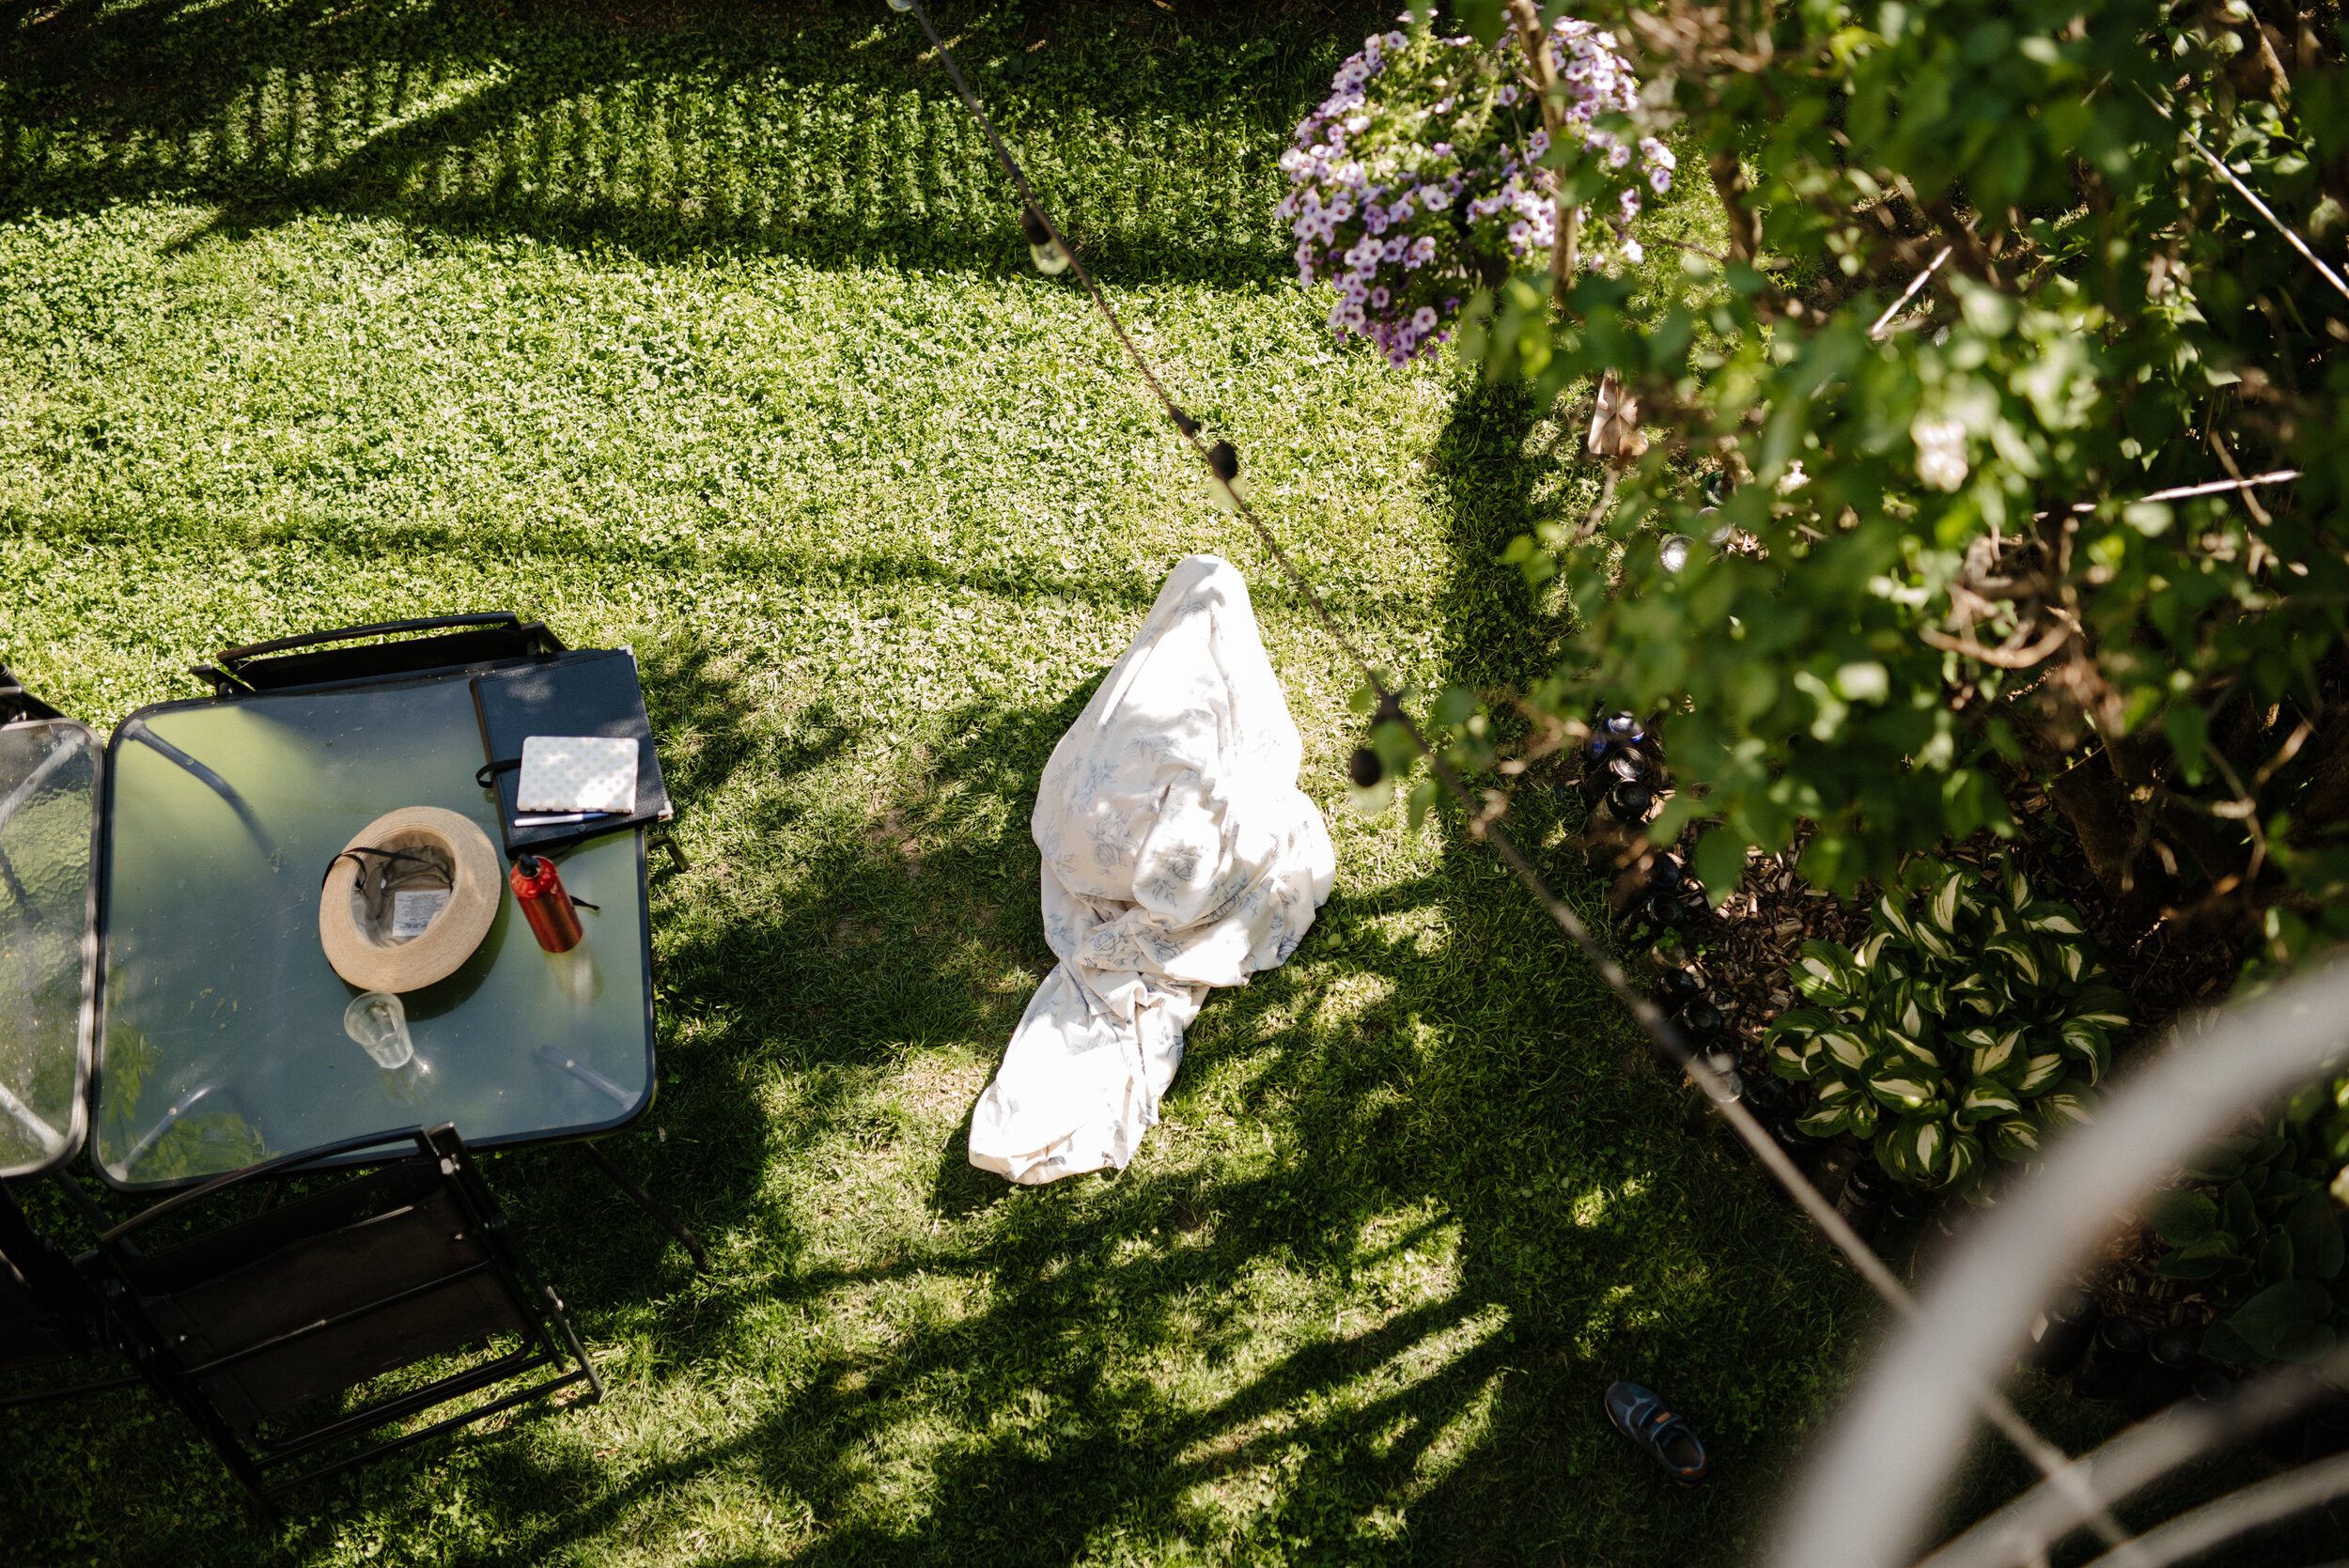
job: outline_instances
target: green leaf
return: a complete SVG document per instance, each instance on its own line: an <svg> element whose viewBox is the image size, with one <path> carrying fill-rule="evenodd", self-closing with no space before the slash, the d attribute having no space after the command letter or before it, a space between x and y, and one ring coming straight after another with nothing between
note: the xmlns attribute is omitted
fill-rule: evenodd
<svg viewBox="0 0 2349 1568"><path fill-rule="evenodd" d="M1845 1030L1833 1030L1817 1036L1820 1048L1837 1063L1852 1071L1864 1071L1873 1054L1857 1034Z"/></svg>
<svg viewBox="0 0 2349 1568"><path fill-rule="evenodd" d="M1871 1077L1867 1089L1885 1109L1909 1115L1920 1112L1926 1103L1938 1097L1937 1082L1909 1075L1906 1069L1895 1069L1883 1075Z"/></svg>
<svg viewBox="0 0 2349 1568"><path fill-rule="evenodd" d="M2068 904L2053 901L2044 901L2032 905L2022 911L2023 924L2030 930L2057 936L2078 937L2085 935L2085 927L2077 912Z"/></svg>
<svg viewBox="0 0 2349 1568"><path fill-rule="evenodd" d="M1795 1008L1783 1013L1769 1028L1766 1037L1773 1039L1789 1036L1807 1039L1834 1025L1834 1016L1820 1008Z"/></svg>
<svg viewBox="0 0 2349 1568"><path fill-rule="evenodd" d="M2324 1323L2295 1325L2277 1337L2277 1359L2302 1364L2315 1362L2328 1356L2338 1343L2338 1332L2332 1325Z"/></svg>
<svg viewBox="0 0 2349 1568"><path fill-rule="evenodd" d="M1766 1059L1777 1077L1795 1081L1806 1081L1812 1076L1812 1058L1817 1054L1815 1044L1806 1041L1781 1042L1766 1048Z"/></svg>
<svg viewBox="0 0 2349 1568"><path fill-rule="evenodd" d="M2077 945L2063 944L2058 947L2059 958L2067 979L2075 982L2079 979L2085 957L2083 951Z"/></svg>
<svg viewBox="0 0 2349 1568"><path fill-rule="evenodd" d="M2265 1358L2245 1342L2223 1319L2213 1323L2205 1333L2200 1352L2212 1359L2240 1366L2254 1364Z"/></svg>
<svg viewBox="0 0 2349 1568"><path fill-rule="evenodd" d="M1929 923L1920 923L1914 927L1917 946L1930 956L1945 963L1955 960L1955 949L1945 934Z"/></svg>
<svg viewBox="0 0 2349 1568"><path fill-rule="evenodd" d="M2185 1168L2185 1173L2192 1179L2214 1182L2232 1181L2241 1175L2257 1140L2247 1137L2223 1137L2214 1141Z"/></svg>
<svg viewBox="0 0 2349 1568"><path fill-rule="evenodd" d="M2020 868L2010 864L2006 871L2005 891L2009 906L2017 912L2025 911L2031 901L2031 890L2028 877Z"/></svg>
<svg viewBox="0 0 2349 1568"><path fill-rule="evenodd" d="M2263 1289L2223 1321L2261 1358L2285 1359L2284 1349L2297 1342L2288 1338L2297 1330L2326 1323L2335 1310L2330 1295L2321 1285L2307 1280L2286 1280Z"/></svg>
<svg viewBox="0 0 2349 1568"><path fill-rule="evenodd" d="M2061 1080L2064 1066L2064 1059L2057 1053L2030 1056L2016 1090L2026 1097L2039 1096L2055 1089Z"/></svg>
<svg viewBox="0 0 2349 1568"><path fill-rule="evenodd" d="M2144 1218L2159 1238L2173 1247L2186 1247L2208 1236L2217 1224L2217 1205L2207 1194L2185 1189L2171 1189L2155 1194L2145 1207Z"/></svg>
<svg viewBox="0 0 2349 1568"><path fill-rule="evenodd" d="M2248 1254L2255 1245L2262 1230L2251 1190L2243 1181L2236 1181L2225 1190L2219 1207L2221 1223L2235 1241L2239 1250Z"/></svg>
<svg viewBox="0 0 2349 1568"><path fill-rule="evenodd" d="M2341 1275L2344 1261L2344 1239L2338 1208L2327 1193L2318 1192L2300 1200L2286 1219L2285 1228L2293 1240L2295 1262L2295 1272L2302 1278L2328 1281Z"/></svg>
<svg viewBox="0 0 2349 1568"><path fill-rule="evenodd" d="M1850 1116L1850 1107L1838 1106L1813 1110L1798 1119L1797 1125L1802 1131L1817 1138L1832 1138L1848 1129Z"/></svg>
<svg viewBox="0 0 2349 1568"><path fill-rule="evenodd" d="M1915 928L1903 906L1895 902L1890 893L1880 895L1875 913L1879 924L1903 942L1914 945L1917 939Z"/></svg>
<svg viewBox="0 0 2349 1568"><path fill-rule="evenodd" d="M1505 5L1502 0L1454 0L1453 12L1460 26L1480 44L1489 48L1499 41L1504 26Z"/></svg>
<svg viewBox="0 0 2349 1568"><path fill-rule="evenodd" d="M1997 955L2005 958L2014 970L2019 973L2028 985L2035 988L2042 984L2043 970L2038 955L2028 939L2018 935L2010 934L1994 938L1983 945L1985 955Z"/></svg>
<svg viewBox="0 0 2349 1568"><path fill-rule="evenodd" d="M2082 990L2068 1009L2070 1018L2091 1023L2107 1030L2123 1029L2129 1021L2126 999L2109 986L2092 986Z"/></svg>
<svg viewBox="0 0 2349 1568"><path fill-rule="evenodd" d="M2084 1086L2068 1079L2062 1084L2034 1100L2033 1109L2045 1132L2053 1135L2071 1126L2084 1125L2092 1119L2092 1103Z"/></svg>
<svg viewBox="0 0 2349 1568"><path fill-rule="evenodd" d="M1944 881L1932 899L1928 911L1929 917L1941 933L1954 936L1964 879L1964 873L1952 872Z"/></svg>
<svg viewBox="0 0 2349 1568"><path fill-rule="evenodd" d="M1837 1003L1852 1001L1857 991L1852 955L1838 944L1813 939L1803 941L1792 976L1795 986L1814 1000Z"/></svg>
<svg viewBox="0 0 2349 1568"><path fill-rule="evenodd" d="M1995 1080L1977 1084L1968 1089L1958 1106L1955 1118L1959 1127L1971 1127L1982 1122L2019 1114L2022 1109L2019 1097Z"/></svg>
<svg viewBox="0 0 2349 1568"><path fill-rule="evenodd" d="M1966 1038L1983 1037L1983 1042L1969 1053L1969 1076L1975 1079L1993 1079L2019 1090L2031 1060L2022 1047L2022 1031L2012 1029L1994 1035L1990 1031L1979 1029L1968 1032Z"/></svg>
<svg viewBox="0 0 2349 1568"><path fill-rule="evenodd" d="M1982 1139L1973 1131L1959 1130L1953 1133L1950 1143L1945 1181L1953 1188L1965 1183L1981 1170L1984 1159L1984 1146Z"/></svg>
<svg viewBox="0 0 2349 1568"><path fill-rule="evenodd" d="M2017 1117L1991 1125L1984 1132L1989 1148L2001 1158L2015 1162L2023 1162L2037 1158L2040 1145L2039 1132L2035 1124L2027 1118Z"/></svg>
<svg viewBox="0 0 2349 1568"><path fill-rule="evenodd" d="M2099 1081L2109 1066L2109 1048L2102 1031L2083 1020L2074 1019L2064 1025L2061 1033L2063 1053L2085 1064L2088 1070L2088 1080L2092 1085Z"/></svg>
<svg viewBox="0 0 2349 1568"><path fill-rule="evenodd" d="M2295 1250L2287 1231L2279 1229L2270 1233L2262 1244L2255 1261L2256 1275L2261 1283L2267 1284L2289 1279L2295 1274Z"/></svg>

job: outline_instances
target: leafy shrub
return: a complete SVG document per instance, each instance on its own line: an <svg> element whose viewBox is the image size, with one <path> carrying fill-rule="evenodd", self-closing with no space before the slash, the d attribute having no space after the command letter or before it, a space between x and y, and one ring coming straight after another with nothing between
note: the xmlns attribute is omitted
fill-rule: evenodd
<svg viewBox="0 0 2349 1568"><path fill-rule="evenodd" d="M2349 300L2233 184L2252 186L2281 225L2335 256L2349 223L2349 82L2335 7L2304 14L2276 0L2176 7L2155 0L1942 0L1923 6L1719 8L1681 0L1593 0L1577 13L1612 31L1650 91L1620 132L1673 135L1705 160L1722 238L1638 279L1583 276L1558 304L1546 278L1524 272L1495 290L1480 352L1489 375L1517 379L1572 428L1603 377L1616 377L1657 438L1588 515L1537 525L1513 552L1534 582L1563 582L1567 637L1551 679L1521 696L1541 715L1567 723L1597 706L1659 715L1683 788L1658 831L1703 822L1696 872L1726 891L1748 847L1783 848L1808 821L1804 874L1843 892L1948 835L2015 831L2007 800L2044 786L2110 896L2142 924L2170 906L2209 936L2263 936L2282 957L2310 931L2349 932L2349 705L2337 701L2349 566L2331 520L2349 485ZM1458 724L1448 739L1463 768L1488 768L1508 727ZM1725 531L1736 548L1695 551L1678 573L1658 559L1657 536ZM1714 517L1699 517L1698 475L1718 468L1738 482ZM1506 25L1499 0L1460 0L1462 23L1494 39ZM2238 490L2232 476L2293 470L2299 480Z"/></svg>
<svg viewBox="0 0 2349 1568"><path fill-rule="evenodd" d="M1981 1175L1984 1149L2013 1162L2035 1157L2044 1134L2090 1115L2089 1092L2108 1066L2111 1034L2128 1021L2125 1000L2105 981L2076 912L2062 903L2034 898L2027 877L2010 869L2001 889L1985 893L1953 871L1912 908L1888 893L1876 904L1873 931L1857 952L1815 939L1803 944L1794 980L1813 1005L1786 1012L1766 1035L1765 1051L1779 1076L1813 1084L1812 1108L1799 1125L1814 1136L1874 1136L1877 1161L1892 1178L1911 1186L1965 1188Z"/></svg>
<svg viewBox="0 0 2349 1568"><path fill-rule="evenodd" d="M2167 1277L2202 1283L2220 1311L2203 1343L2204 1354L2237 1363L2312 1360L2333 1350L2349 1312L2349 1281L2343 1281L2344 1238L2338 1208L2327 1188L2341 1157L2334 1148L2342 1136L2341 1100L2349 1094L2349 1080L2307 1091L2254 1133L2219 1141L2185 1172L2192 1179L2221 1187L2218 1196L2185 1188L2157 1195L2145 1215L2158 1236L2172 1248L2156 1266ZM2327 1108L2336 1111L2328 1123L2317 1118Z"/></svg>
<svg viewBox="0 0 2349 1568"><path fill-rule="evenodd" d="M1295 187L1275 211L1297 237L1296 261L1301 280L1331 279L1339 291L1329 318L1333 332L1366 336L1400 365L1449 338L1446 327L1475 290L1548 251L1556 240L1555 205L1536 166L1551 149L1538 101L1521 84L1526 55L1515 31L1493 49L1463 37L1439 37L1423 20L1411 31L1374 36L1334 75L1331 96L1301 122L1281 164ZM1636 105L1637 83L1614 50L1612 37L1587 23L1561 17L1548 33L1556 69L1569 88L1564 118L1605 176L1595 183L1612 193L1614 226L1632 261L1642 254L1626 227L1641 210L1641 179L1659 193L1668 188L1674 156L1653 137L1632 146L1595 121Z"/></svg>

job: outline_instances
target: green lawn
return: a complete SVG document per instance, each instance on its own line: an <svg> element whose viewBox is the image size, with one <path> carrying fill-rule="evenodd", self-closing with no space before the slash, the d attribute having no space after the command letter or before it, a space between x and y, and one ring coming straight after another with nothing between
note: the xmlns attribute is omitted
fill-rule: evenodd
<svg viewBox="0 0 2349 1568"><path fill-rule="evenodd" d="M612 1385L600 1406L534 1414L320 1488L264 1530L180 1419L143 1394L1 1419L0 1555L46 1563L1427 1562L1621 1564L1740 1561L1876 1319L1858 1284L1727 1149L1692 1141L1623 1012L1458 824L1353 816L1341 790L1354 679L1250 535L1221 515L1076 292L1028 270L1009 203L910 23L879 5L0 4L0 655L37 691L94 723L196 690L183 667L225 644L373 619L510 605L582 644L638 649L692 867L653 880L662 1094L643 1129L609 1145L711 1242L719 1268L700 1279L642 1216L558 1151L499 1158L490 1172ZM1524 408L1444 365L1400 371L1328 337L1270 224L1277 148L1366 19L1134 0L1104 7L949 7L940 21L1184 402L1242 445L1263 510L1373 655L1422 687L1522 680L1543 650L1503 546L1558 495ZM1159 1128L1125 1173L1017 1190L965 1163L967 1111L1046 967L1027 816L1041 763L1181 553L1207 549L1246 569L1340 850L1339 891L1291 963L1205 1010ZM1714 1445L1719 1483L1682 1495L1602 1423L1599 1390L1628 1374L1670 1389ZM1565 839L1580 808L1529 800L1519 831L1588 911Z"/></svg>

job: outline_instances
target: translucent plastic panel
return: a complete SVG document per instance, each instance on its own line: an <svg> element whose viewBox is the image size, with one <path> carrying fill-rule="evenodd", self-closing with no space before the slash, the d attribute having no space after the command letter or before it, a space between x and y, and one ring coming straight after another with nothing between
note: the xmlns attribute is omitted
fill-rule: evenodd
<svg viewBox="0 0 2349 1568"><path fill-rule="evenodd" d="M88 1070L83 1011L86 977L94 950L89 938L92 831L98 757L91 731L70 721L38 721L0 727L0 1177L26 1175L61 1163L78 1148L84 1125L80 1103Z"/></svg>

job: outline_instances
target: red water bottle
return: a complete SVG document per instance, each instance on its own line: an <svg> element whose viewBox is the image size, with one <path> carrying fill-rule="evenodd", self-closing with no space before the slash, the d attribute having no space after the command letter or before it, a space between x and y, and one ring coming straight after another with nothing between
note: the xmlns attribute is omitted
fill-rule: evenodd
<svg viewBox="0 0 2349 1568"><path fill-rule="evenodd" d="M583 939L583 931L552 860L525 854L509 870L509 883L540 947L551 954L568 953Z"/></svg>

